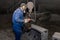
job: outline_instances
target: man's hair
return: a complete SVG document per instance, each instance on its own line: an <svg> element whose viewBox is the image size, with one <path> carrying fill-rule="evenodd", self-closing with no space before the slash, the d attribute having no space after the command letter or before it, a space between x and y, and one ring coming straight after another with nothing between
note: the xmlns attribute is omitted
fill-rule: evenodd
<svg viewBox="0 0 60 40"><path fill-rule="evenodd" d="M20 7L25 6L27 7L25 3L21 3Z"/></svg>

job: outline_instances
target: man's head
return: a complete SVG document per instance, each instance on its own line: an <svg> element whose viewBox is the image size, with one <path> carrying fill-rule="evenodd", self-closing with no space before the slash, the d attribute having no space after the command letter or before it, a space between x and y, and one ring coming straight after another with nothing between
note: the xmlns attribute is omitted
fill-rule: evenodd
<svg viewBox="0 0 60 40"><path fill-rule="evenodd" d="M24 10L26 10L27 7L25 3L23 3L19 6Z"/></svg>

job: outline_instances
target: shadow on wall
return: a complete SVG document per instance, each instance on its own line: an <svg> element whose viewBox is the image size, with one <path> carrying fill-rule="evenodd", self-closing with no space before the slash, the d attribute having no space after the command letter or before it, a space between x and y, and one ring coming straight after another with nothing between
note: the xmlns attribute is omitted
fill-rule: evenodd
<svg viewBox="0 0 60 40"><path fill-rule="evenodd" d="M0 17L0 29L2 28L6 29L4 28L11 28L12 25L11 20L11 14L1 14Z"/></svg>

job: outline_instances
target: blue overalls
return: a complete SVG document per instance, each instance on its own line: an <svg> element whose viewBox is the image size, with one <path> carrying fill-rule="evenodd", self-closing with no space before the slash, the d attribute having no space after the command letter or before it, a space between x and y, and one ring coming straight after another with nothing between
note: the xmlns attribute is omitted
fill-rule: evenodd
<svg viewBox="0 0 60 40"><path fill-rule="evenodd" d="M13 29L13 30L15 34L15 40L22 40L20 39L22 34L23 21L24 20L23 11L19 8L17 8L14 12L12 17Z"/></svg>

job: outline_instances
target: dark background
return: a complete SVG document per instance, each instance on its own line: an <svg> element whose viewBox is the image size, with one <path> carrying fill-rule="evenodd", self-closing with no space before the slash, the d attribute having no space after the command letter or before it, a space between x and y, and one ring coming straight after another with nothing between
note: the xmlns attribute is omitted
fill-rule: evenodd
<svg viewBox="0 0 60 40"><path fill-rule="evenodd" d="M36 5L35 3L36 9L36 10L38 13L43 12L49 12L51 14L51 18L49 20L51 21L48 22L44 22L46 23L42 22L44 23L40 23L39 19L36 23L36 25L38 25L48 29L49 30L49 34L51 37L53 33L57 31L58 32L60 32L60 0L37 0L35 1ZM0 30L3 29L1 30L8 29L12 28L12 20L11 22L12 18L12 15L15 9L19 7L20 5L20 3L24 2L28 2L25 0L0 0Z"/></svg>
<svg viewBox="0 0 60 40"><path fill-rule="evenodd" d="M11 18L12 18L12 15L15 9L18 8L22 2L24 2L27 3L28 1L32 1L32 0L0 0L0 15L1 17L0 17L0 20L1 22L0 22L0 25L1 27L4 26L5 27L6 24L6 27L9 27L10 24L11 24ZM60 23L59 21L60 21L60 6L59 5L60 5L60 0L35 0L35 7L36 7L36 10L38 13L41 13L41 12L50 12L51 15L51 20L55 22L57 21L57 24L59 24ZM34 2L34 0L33 1ZM59 22L59 23L58 22ZM9 24L9 25L8 24ZM7 25L8 25L8 26Z"/></svg>
<svg viewBox="0 0 60 40"><path fill-rule="evenodd" d="M60 13L60 0L37 0L35 1L37 5L35 6L39 8L36 9L40 12L47 11L55 12L56 13ZM1 11L0 12L5 11L10 9L8 8L11 8L15 6L18 6L19 3L23 2L27 2L27 0L0 0L0 9ZM16 5L16 4L17 4L18 5Z"/></svg>

